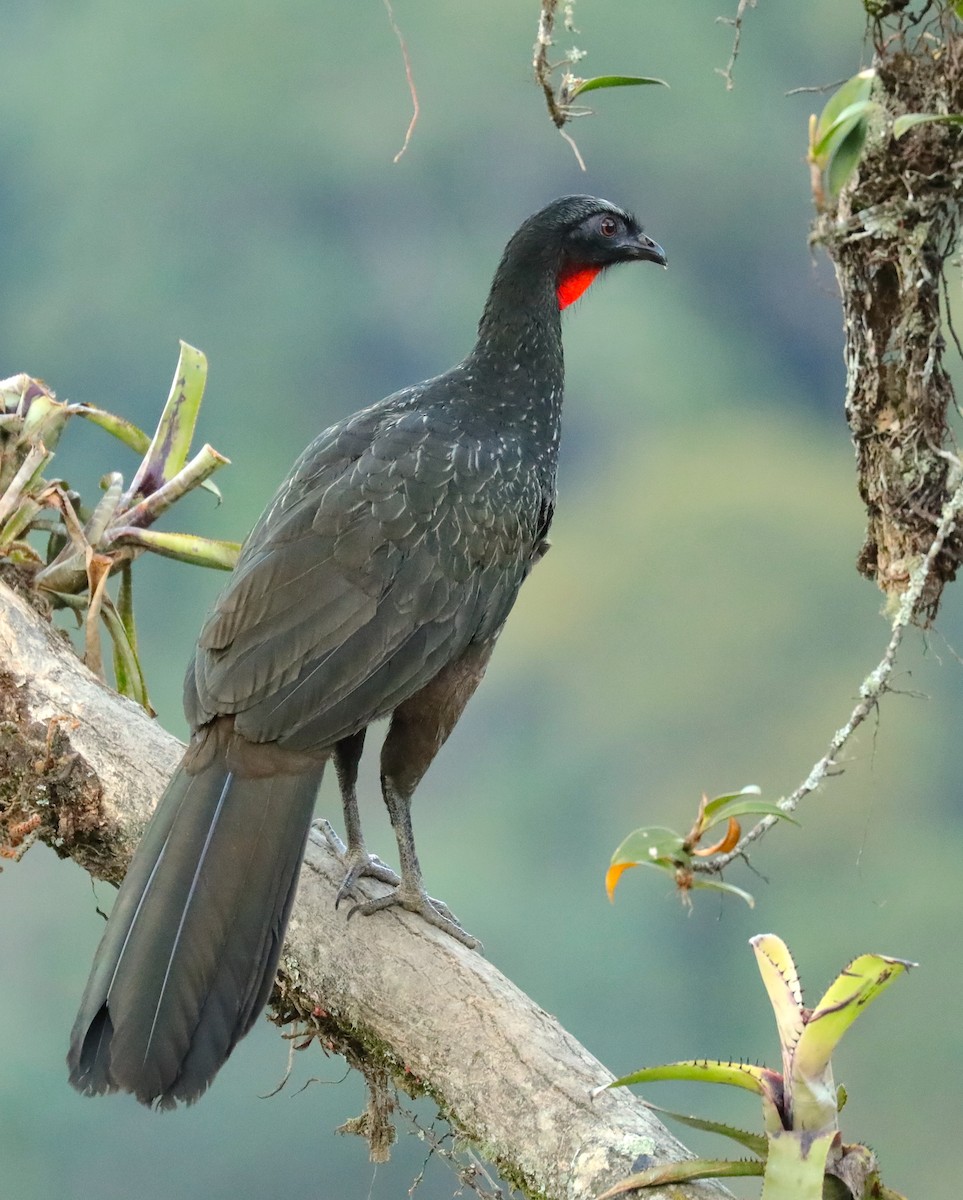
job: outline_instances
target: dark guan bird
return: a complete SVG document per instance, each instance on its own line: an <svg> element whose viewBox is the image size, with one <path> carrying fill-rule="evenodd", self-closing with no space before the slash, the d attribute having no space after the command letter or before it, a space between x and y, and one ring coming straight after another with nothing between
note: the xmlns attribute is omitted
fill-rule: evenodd
<svg viewBox="0 0 963 1200"><path fill-rule="evenodd" d="M510 240L495 275L472 353L448 372L396 393L332 426L308 446L250 534L232 576L202 629L185 681L185 706L193 736L131 863L96 956L74 1029L68 1060L72 1084L88 1095L120 1090L161 1109L198 1099L264 1006L271 991L323 769L333 759L342 795L347 846L334 839L346 869L339 900L366 874L393 885L390 894L354 904L365 915L396 903L474 946L448 909L425 892L409 819L412 794L477 686L522 582L544 552L553 512L563 373L560 315L611 264L642 259L665 265L664 253L626 212L591 196L558 199L525 222ZM381 787L398 843L401 878L365 850L354 790L366 727L391 716L381 755Z"/></svg>

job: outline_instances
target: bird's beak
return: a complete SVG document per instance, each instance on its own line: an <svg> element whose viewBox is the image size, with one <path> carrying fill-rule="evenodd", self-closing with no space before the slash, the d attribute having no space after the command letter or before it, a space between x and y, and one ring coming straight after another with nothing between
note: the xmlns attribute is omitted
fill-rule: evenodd
<svg viewBox="0 0 963 1200"><path fill-rule="evenodd" d="M645 234L640 234L633 248L634 256L640 260L651 261L665 267L667 266L667 259L664 251L661 246Z"/></svg>

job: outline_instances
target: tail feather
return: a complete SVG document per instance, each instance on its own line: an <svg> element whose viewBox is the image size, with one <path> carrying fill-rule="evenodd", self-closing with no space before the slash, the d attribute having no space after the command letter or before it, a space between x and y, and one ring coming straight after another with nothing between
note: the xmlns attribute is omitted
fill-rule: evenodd
<svg viewBox="0 0 963 1200"><path fill-rule="evenodd" d="M295 891L321 772L253 779L234 776L220 757L194 776L179 768L165 792L120 891L97 954L73 1033L68 1061L73 1086L89 1094L120 1090L132 1092L141 1102L166 1107L201 1096L240 1038L252 1027L270 992Z"/></svg>

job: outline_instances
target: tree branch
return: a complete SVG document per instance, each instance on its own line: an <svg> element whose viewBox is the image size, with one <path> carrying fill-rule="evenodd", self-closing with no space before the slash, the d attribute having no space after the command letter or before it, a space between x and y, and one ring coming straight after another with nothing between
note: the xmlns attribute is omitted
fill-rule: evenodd
<svg viewBox="0 0 963 1200"><path fill-rule="evenodd" d="M483 958L399 909L350 922L333 905L342 870L321 836L311 838L273 1001L275 1021L293 1021L363 1071L375 1096L387 1077L410 1094L430 1093L444 1115L493 1162L513 1185L547 1200L587 1200L628 1175L643 1155L657 1160L682 1158L688 1153L649 1113L640 1099L622 1089L590 1099L590 1092L613 1077L584 1047ZM110 691L77 660L70 646L24 599L0 582L0 721L6 732L0 776L0 828L20 827L38 813L42 838L98 876L117 880L181 751L181 745L132 702ZM672 1188L676 1199L727 1195L719 1185L704 1183ZM375 895L382 885L365 881Z"/></svg>
<svg viewBox="0 0 963 1200"><path fill-rule="evenodd" d="M803 799L822 785L835 767L838 754L856 730L876 707L886 690L904 634L926 605L933 573L948 538L955 534L963 507L963 482L944 506L937 530L924 559L914 570L892 622L890 639L880 662L864 679L859 690L860 698L844 725L835 732L826 751L795 790L778 802L780 809L791 814ZM737 857L744 857L748 846L759 838L779 820L767 815L748 831L730 852L693 864L694 870L701 873L718 874ZM954 474L959 474L960 467L958 463L953 466Z"/></svg>

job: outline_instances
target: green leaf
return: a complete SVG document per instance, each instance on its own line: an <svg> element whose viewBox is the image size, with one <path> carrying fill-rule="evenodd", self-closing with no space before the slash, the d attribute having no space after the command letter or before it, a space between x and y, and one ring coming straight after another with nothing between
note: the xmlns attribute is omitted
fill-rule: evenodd
<svg viewBox="0 0 963 1200"><path fill-rule="evenodd" d="M122 564L120 571L120 584L116 606L120 618L123 623L128 641L136 656L137 652L137 642L133 608L132 565L129 560Z"/></svg>
<svg viewBox="0 0 963 1200"><path fill-rule="evenodd" d="M719 1122L684 1114L658 1106L646 1100L642 1100L646 1107L662 1116L666 1116L691 1127L730 1138L764 1159L767 1152L767 1137L763 1134L758 1134Z"/></svg>
<svg viewBox="0 0 963 1200"><path fill-rule="evenodd" d="M683 1161L654 1165L632 1175L597 1197L597 1200L612 1200L629 1192L651 1187L660 1187L668 1184L716 1178L731 1178L763 1175L764 1164L754 1160L723 1160L691 1159Z"/></svg>
<svg viewBox="0 0 963 1200"><path fill-rule="evenodd" d="M71 411L68 406L56 400L54 396L48 392L38 391L33 388L28 388L24 395L30 397L23 421L23 436L29 442L37 444L41 443L51 452L56 446Z"/></svg>
<svg viewBox="0 0 963 1200"><path fill-rule="evenodd" d="M795 1049L793 1060L793 1074L803 1077L819 1074L828 1062L843 1034L876 998L900 976L916 964L908 961L875 954L864 954L853 960L835 979L812 1012Z"/></svg>
<svg viewBox="0 0 963 1200"><path fill-rule="evenodd" d="M223 496L218 486L211 479L205 479L201 482L200 487L214 496L219 506L223 501Z"/></svg>
<svg viewBox="0 0 963 1200"><path fill-rule="evenodd" d="M835 149L846 137L853 128L861 123L865 125L865 121L869 114L880 107L877 103L867 100L861 100L847 107L822 133L818 133L816 142L812 149L813 155L817 162L825 167Z"/></svg>
<svg viewBox="0 0 963 1200"><path fill-rule="evenodd" d="M617 1079L605 1087L613 1088L654 1081L690 1081L730 1085L761 1094L782 1096L782 1078L775 1072L755 1064L726 1062L700 1059L677 1062L643 1069Z"/></svg>
<svg viewBox="0 0 963 1200"><path fill-rule="evenodd" d="M206 381L207 360L202 352L181 341L181 349L169 396L146 454L125 497L125 508L137 496L149 496L181 471L187 460Z"/></svg>
<svg viewBox="0 0 963 1200"><path fill-rule="evenodd" d="M224 570L232 570L236 563L240 550L240 543L224 540L215 540L185 533L167 532L131 527L124 527L111 532L111 546L131 545L189 564Z"/></svg>
<svg viewBox="0 0 963 1200"><path fill-rule="evenodd" d="M125 624L110 598L105 592L102 597L101 612L112 641L114 674L118 692L132 699L152 715L154 711L150 704L142 668L135 647L131 642Z"/></svg>
<svg viewBox="0 0 963 1200"><path fill-rule="evenodd" d="M802 991L797 968L789 950L784 941L775 934L753 936L750 942L775 1017L785 1073L789 1077L791 1055L803 1033Z"/></svg>
<svg viewBox="0 0 963 1200"><path fill-rule="evenodd" d="M743 801L732 803L731 807L723 807L715 818L712 823L716 824L730 818L744 816L772 816L798 826L800 823L775 803L762 801Z"/></svg>
<svg viewBox="0 0 963 1200"><path fill-rule="evenodd" d="M827 188L831 196L836 196L848 180L858 164L865 140L870 113L878 109L879 105L869 99L876 72L870 69L859 73L842 85L826 104L811 135L810 160L821 170L828 173Z"/></svg>
<svg viewBox="0 0 963 1200"><path fill-rule="evenodd" d="M797 825L800 824L775 803L758 800L746 800L746 796L760 796L760 790L756 785L750 785L739 792L716 797L705 806L704 819L706 828L731 818L748 815L755 816L770 815Z"/></svg>
<svg viewBox="0 0 963 1200"><path fill-rule="evenodd" d="M202 484L214 472L231 461L208 445L206 445L172 477L158 484L156 479L148 479L139 486L145 487L144 497L123 513L124 520L132 526L145 527L154 523L159 516L194 488ZM125 496L125 503L133 494L133 483Z"/></svg>
<svg viewBox="0 0 963 1200"><path fill-rule="evenodd" d="M54 455L40 443L31 447L24 457L18 469L0 498L0 521L5 522L19 507L22 499L39 481L43 469Z"/></svg>
<svg viewBox="0 0 963 1200"><path fill-rule="evenodd" d="M687 860L688 856L684 850L684 838L674 830L661 827L644 827L634 831L627 836L614 853L611 860L611 865L651 863L659 859L668 859L674 861Z"/></svg>
<svg viewBox="0 0 963 1200"><path fill-rule="evenodd" d="M897 117L893 124L893 137L899 139L910 129L920 124L930 122L954 124L963 124L963 114L912 113Z"/></svg>
<svg viewBox="0 0 963 1200"><path fill-rule="evenodd" d="M105 494L100 500L84 526L84 534L88 543L96 549L107 527L114 516L120 503L123 481L120 473L112 472L100 482Z"/></svg>
<svg viewBox="0 0 963 1200"><path fill-rule="evenodd" d="M42 512L42 505L29 495L22 498L18 506L0 530L0 548L6 552L31 526L38 514Z"/></svg>
<svg viewBox="0 0 963 1200"><path fill-rule="evenodd" d="M715 890L734 895L745 901L750 908L754 908L755 900L752 894L734 885L722 881L694 876L688 886L693 889L704 889Z"/></svg>
<svg viewBox="0 0 963 1200"><path fill-rule="evenodd" d="M667 87L669 86L667 82L659 78L617 75L610 75L581 80L569 91L567 99L572 100L585 92L607 88L630 86L657 85Z"/></svg>
<svg viewBox="0 0 963 1200"><path fill-rule="evenodd" d="M853 174L860 160L867 133L867 125L865 120L858 120L838 145L832 155L827 175L827 189L831 197L837 196Z"/></svg>
<svg viewBox="0 0 963 1200"><path fill-rule="evenodd" d="M721 794L705 805L704 814L709 816L716 812L727 803L745 796L761 796L761 790L758 785L749 785L733 793Z"/></svg>
<svg viewBox="0 0 963 1200"><path fill-rule="evenodd" d="M71 411L83 417L106 431L139 454L145 454L150 444L150 439L146 433L130 422L113 414L89 405L79 404L71 407Z"/></svg>
<svg viewBox="0 0 963 1200"><path fill-rule="evenodd" d="M817 144L823 139L826 133L837 121L843 112L852 105L869 99L876 71L868 68L844 82L841 86L826 103L817 123L816 134Z"/></svg>
<svg viewBox="0 0 963 1200"><path fill-rule="evenodd" d="M673 871L676 866L691 863L691 857L684 848L684 838L674 830L658 827L647 827L634 831L624 840L613 854L605 879L606 890L610 900L614 902L614 892L623 873L633 867L645 865Z"/></svg>

